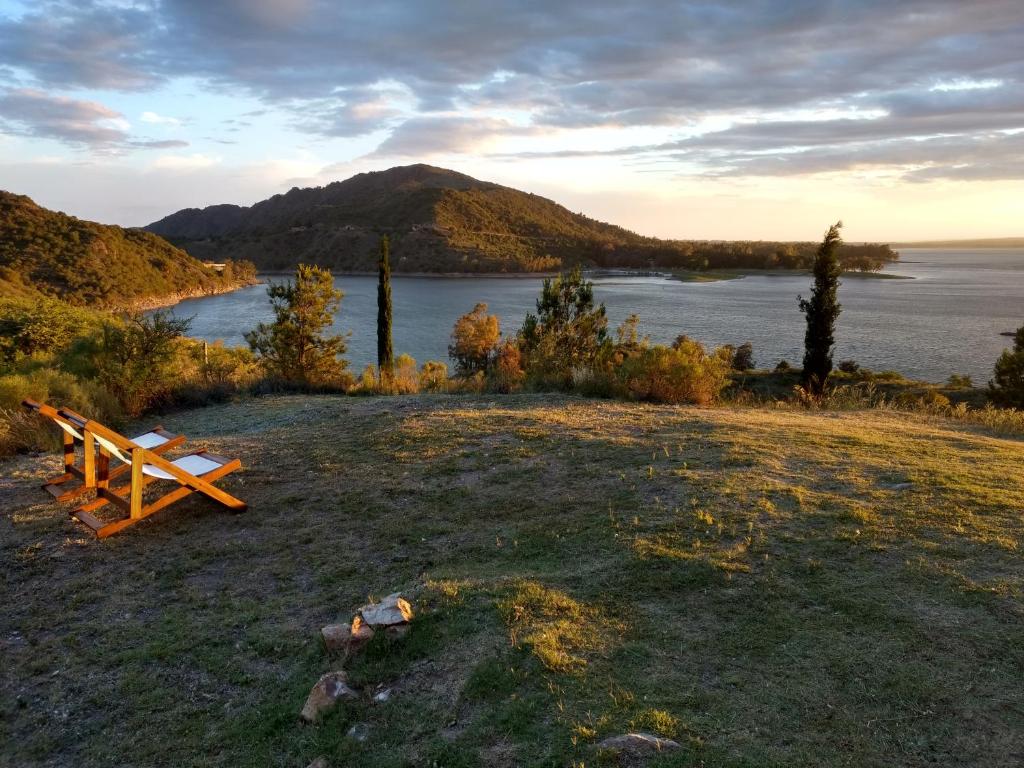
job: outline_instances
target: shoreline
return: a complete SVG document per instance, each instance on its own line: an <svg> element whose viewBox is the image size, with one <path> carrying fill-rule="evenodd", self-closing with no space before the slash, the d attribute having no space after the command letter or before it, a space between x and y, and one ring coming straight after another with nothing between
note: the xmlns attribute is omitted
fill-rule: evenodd
<svg viewBox="0 0 1024 768"><path fill-rule="evenodd" d="M212 290L196 290L167 295L159 297L151 297L135 300L117 309L140 312L148 312L173 307L187 300L227 294L262 282L258 279L235 283Z"/></svg>

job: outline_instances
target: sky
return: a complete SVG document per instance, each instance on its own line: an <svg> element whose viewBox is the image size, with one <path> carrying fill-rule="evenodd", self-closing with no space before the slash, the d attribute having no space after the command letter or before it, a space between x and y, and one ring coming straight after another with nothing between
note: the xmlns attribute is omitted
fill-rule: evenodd
<svg viewBox="0 0 1024 768"><path fill-rule="evenodd" d="M576 211L655 237L817 240L832 221L843 219L848 241L1024 236L1024 2L1020 0L837 0L665 1L585 0L354 2L319 0L0 0L0 188L29 195L44 206L105 223L141 226L182 208L228 203L247 205L295 186L317 186L369 171L423 161L549 197Z"/></svg>

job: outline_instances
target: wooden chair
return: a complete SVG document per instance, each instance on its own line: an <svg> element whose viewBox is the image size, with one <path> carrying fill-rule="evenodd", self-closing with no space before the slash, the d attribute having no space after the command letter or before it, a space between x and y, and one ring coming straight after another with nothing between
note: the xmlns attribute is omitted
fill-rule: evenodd
<svg viewBox="0 0 1024 768"><path fill-rule="evenodd" d="M79 425L85 423L86 419L73 411L66 409L59 411L48 405L27 398L21 403L25 408L48 418L62 429L64 473L47 481L43 486L58 502L68 501L96 488L96 445L92 434L81 430ZM132 443L143 447L157 454L163 454L186 441L184 436L171 434L158 425L149 431L130 439ZM117 467L110 473L110 480L130 470L126 465ZM84 445L81 465L77 464L76 443ZM80 480L78 484L69 486L74 480Z"/></svg>
<svg viewBox="0 0 1024 768"><path fill-rule="evenodd" d="M241 467L239 459L232 460L204 451L195 453L170 461L94 421L77 422L72 415L62 410L61 415L70 420L85 434L91 435L99 447L97 464L96 499L74 510L70 515L92 529L99 538L105 538L132 525L192 493L200 493L239 513L248 509L245 503L213 485L214 481ZM130 483L118 488L111 488L110 458L119 459L130 471ZM142 496L147 486L159 480L175 482L179 486L146 505ZM129 516L109 523L97 519L92 512L107 504L111 504Z"/></svg>

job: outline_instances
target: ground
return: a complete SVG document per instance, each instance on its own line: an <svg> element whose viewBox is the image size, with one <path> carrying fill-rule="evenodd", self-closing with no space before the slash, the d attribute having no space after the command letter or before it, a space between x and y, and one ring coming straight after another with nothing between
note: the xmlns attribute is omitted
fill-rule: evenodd
<svg viewBox="0 0 1024 768"><path fill-rule="evenodd" d="M0 764L24 766L302 766L322 754L335 766L587 766L612 764L594 745L604 737L636 729L672 737L683 746L650 765L757 766L1009 766L1024 763L1024 565L1021 561L1024 444L957 421L882 411L819 412L744 408L699 409L526 395L511 397L264 397L165 416L164 425L246 465L222 485L251 504L240 516L194 496L102 543L37 487L57 466L56 456L20 457L0 464L0 659ZM369 599L406 590L419 614L404 640L377 639L346 666L363 699L340 707L319 726L301 725L297 714L317 677L341 663L326 653L317 633ZM370 726L363 743L346 735L356 722ZM394 691L385 704L371 701L381 687Z"/></svg>

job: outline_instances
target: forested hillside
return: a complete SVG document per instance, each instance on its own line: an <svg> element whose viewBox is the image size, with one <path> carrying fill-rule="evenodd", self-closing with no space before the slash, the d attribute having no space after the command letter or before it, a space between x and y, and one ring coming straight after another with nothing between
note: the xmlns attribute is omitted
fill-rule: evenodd
<svg viewBox="0 0 1024 768"><path fill-rule="evenodd" d="M447 170L420 164L363 174L322 187L291 190L248 207L222 205L180 211L146 227L202 259L244 258L253 260L260 269L289 269L299 262L314 263L340 271L371 271L374 266L379 235L390 235L395 271L508 273L558 270L578 263L586 266L695 269L724 268L808 268L817 243L727 242L666 241L648 237L575 213L551 200ZM898 256L886 245L846 245L839 258L848 269L877 269Z"/></svg>
<svg viewBox="0 0 1024 768"><path fill-rule="evenodd" d="M26 196L0 191L0 294L7 296L28 296L39 294L58 297L72 304L117 307L185 295L217 292L251 280L255 271L251 264L227 263L221 271L211 268L150 232L86 221L41 207Z"/></svg>

